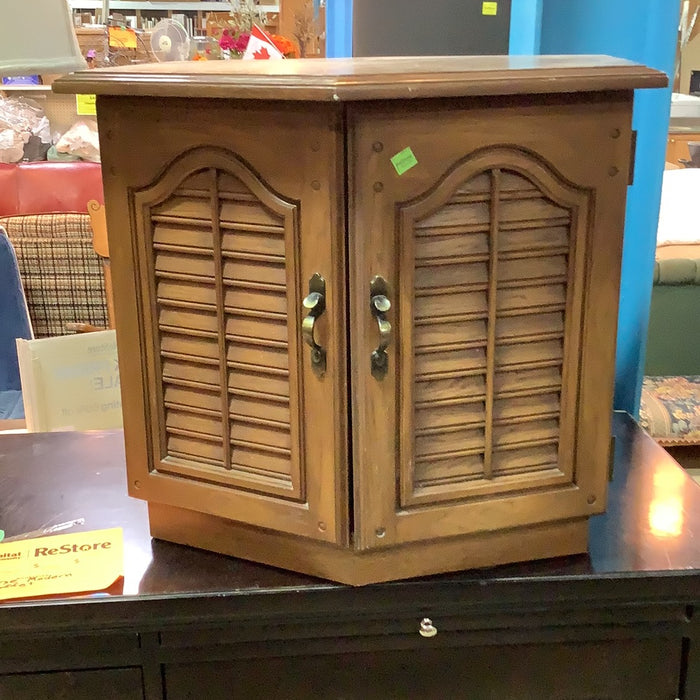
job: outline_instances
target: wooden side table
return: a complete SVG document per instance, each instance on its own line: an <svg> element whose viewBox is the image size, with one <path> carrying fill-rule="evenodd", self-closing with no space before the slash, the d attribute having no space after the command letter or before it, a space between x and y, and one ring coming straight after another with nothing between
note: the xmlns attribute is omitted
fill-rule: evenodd
<svg viewBox="0 0 700 700"><path fill-rule="evenodd" d="M631 122L633 89L666 85L664 73L610 57L468 57L460 56L152 64L74 74L54 83L56 90L97 93L131 494L148 501L153 535L357 585L489 564L587 551L587 518L605 510L624 205L633 156Z"/></svg>

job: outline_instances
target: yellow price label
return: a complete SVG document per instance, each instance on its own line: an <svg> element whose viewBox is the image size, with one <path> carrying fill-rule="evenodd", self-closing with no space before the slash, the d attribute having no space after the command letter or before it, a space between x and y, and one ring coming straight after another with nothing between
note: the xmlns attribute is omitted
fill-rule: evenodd
<svg viewBox="0 0 700 700"><path fill-rule="evenodd" d="M498 2L482 2L482 15L496 16L498 11Z"/></svg>
<svg viewBox="0 0 700 700"><path fill-rule="evenodd" d="M78 115L87 115L96 116L96 95L92 94L76 94L76 110Z"/></svg>
<svg viewBox="0 0 700 700"><path fill-rule="evenodd" d="M103 591L113 585L123 574L123 533L121 528L108 529L30 539L0 544L0 600Z"/></svg>
<svg viewBox="0 0 700 700"><path fill-rule="evenodd" d="M133 29L126 27L109 27L108 33L109 37L109 46L113 48L122 48L137 49L137 37L135 32Z"/></svg>

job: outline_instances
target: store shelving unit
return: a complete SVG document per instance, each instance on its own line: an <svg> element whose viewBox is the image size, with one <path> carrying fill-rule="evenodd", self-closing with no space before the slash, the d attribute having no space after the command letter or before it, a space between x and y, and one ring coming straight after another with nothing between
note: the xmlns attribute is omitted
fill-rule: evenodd
<svg viewBox="0 0 700 700"><path fill-rule="evenodd" d="M113 10L163 11L188 11L205 12L218 11L225 12L231 10L234 4L229 2L183 2L140 0L110 0L109 7ZM94 10L102 8L102 0L69 0L72 10ZM279 4L261 4L255 5L256 9L267 12L280 12Z"/></svg>

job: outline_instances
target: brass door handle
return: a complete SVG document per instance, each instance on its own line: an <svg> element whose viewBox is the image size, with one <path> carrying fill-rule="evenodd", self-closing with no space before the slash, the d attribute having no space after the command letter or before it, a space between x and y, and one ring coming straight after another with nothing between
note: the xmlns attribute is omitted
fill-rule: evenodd
<svg viewBox="0 0 700 700"><path fill-rule="evenodd" d="M311 347L311 359L312 367L319 376L324 375L326 368L326 350L316 342L314 335L315 323L325 310L325 279L316 272L309 281L309 294L303 301L303 307L309 311L302 321L302 333L304 341Z"/></svg>
<svg viewBox="0 0 700 700"><path fill-rule="evenodd" d="M371 373L377 379L382 379L386 374L388 367L388 356L386 349L392 341L392 327L385 314L391 309L391 303L388 297L388 287L386 281L380 276L375 276L370 283L370 309L378 324L379 336L379 342L377 348L371 353Z"/></svg>

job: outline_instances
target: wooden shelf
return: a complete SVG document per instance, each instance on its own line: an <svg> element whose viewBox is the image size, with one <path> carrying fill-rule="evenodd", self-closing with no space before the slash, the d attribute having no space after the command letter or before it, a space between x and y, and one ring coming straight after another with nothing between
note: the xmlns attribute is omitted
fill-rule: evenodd
<svg viewBox="0 0 700 700"><path fill-rule="evenodd" d="M50 85L0 85L0 92L26 92L31 91L46 92L50 92L52 89Z"/></svg>
<svg viewBox="0 0 700 700"><path fill-rule="evenodd" d="M132 10L147 11L151 10L162 11L230 11L233 5L229 2L184 2L136 0L110 0L109 5L110 10ZM102 0L70 0L71 8L75 10L93 10L102 8ZM255 5L256 9L267 12L279 12L279 4L267 4L263 5Z"/></svg>

